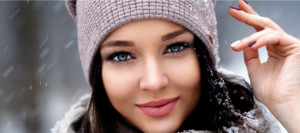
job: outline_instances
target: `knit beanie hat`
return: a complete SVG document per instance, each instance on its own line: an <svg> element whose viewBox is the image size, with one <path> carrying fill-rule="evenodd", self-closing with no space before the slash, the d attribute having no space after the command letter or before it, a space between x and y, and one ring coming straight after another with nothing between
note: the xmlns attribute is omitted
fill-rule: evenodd
<svg viewBox="0 0 300 133"><path fill-rule="evenodd" d="M154 18L167 20L178 24L188 29L200 39L201 39L204 44L207 48L214 66L217 64L218 59L217 50L218 46L215 11L214 10L215 0L66 0L66 6L73 19L77 22L78 37L79 53L85 77L89 82L95 54L99 51L99 47L103 40L114 30L124 24L137 20Z"/></svg>

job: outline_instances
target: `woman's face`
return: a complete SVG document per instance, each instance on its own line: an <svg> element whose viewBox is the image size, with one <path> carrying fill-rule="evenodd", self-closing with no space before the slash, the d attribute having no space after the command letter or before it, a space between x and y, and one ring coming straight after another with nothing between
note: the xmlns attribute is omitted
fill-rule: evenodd
<svg viewBox="0 0 300 133"><path fill-rule="evenodd" d="M195 107L198 102L200 95L200 69L196 54L193 48L193 34L188 31L183 27L174 23L162 20L154 19L136 21L123 25L111 33L100 46L100 51L102 58L102 76L105 90L112 105L128 122L144 132L175 132Z"/></svg>

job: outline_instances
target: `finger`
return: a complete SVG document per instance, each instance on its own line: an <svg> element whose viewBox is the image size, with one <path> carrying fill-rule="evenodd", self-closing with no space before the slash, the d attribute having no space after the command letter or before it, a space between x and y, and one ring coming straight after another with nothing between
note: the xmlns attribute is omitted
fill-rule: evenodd
<svg viewBox="0 0 300 133"><path fill-rule="evenodd" d="M239 0L238 4L240 9L247 13L255 15L258 15L258 13L256 13L254 9L244 0Z"/></svg>
<svg viewBox="0 0 300 133"><path fill-rule="evenodd" d="M258 15L252 8L246 0L239 0L238 4L240 9L247 13L255 15ZM258 28L254 27L256 31L258 31L262 30L262 28Z"/></svg>
<svg viewBox="0 0 300 133"><path fill-rule="evenodd" d="M241 10L237 10L238 8L236 9L231 6L230 10L229 11L231 16L240 21L248 25L253 27L259 31L265 28L268 28L284 32L279 26L270 19L265 17L263 17L256 15L247 13Z"/></svg>
<svg viewBox="0 0 300 133"><path fill-rule="evenodd" d="M259 49L259 48L264 46L267 45L279 44L280 38L281 38L279 34L279 32L271 32L273 33L263 36L262 35L259 39L258 37L256 44L255 43L252 47L252 49Z"/></svg>
<svg viewBox="0 0 300 133"><path fill-rule="evenodd" d="M276 57L274 56L278 57L279 56L284 57L297 53L300 47L295 41L293 37L289 36L289 35L274 31L270 34L263 36L258 39L256 44L251 47L253 49L258 49L262 47L267 45L269 56Z"/></svg>
<svg viewBox="0 0 300 133"><path fill-rule="evenodd" d="M247 48L245 48L244 51L244 59L246 66L248 70L248 72L250 75L251 77L251 74L255 69L256 68L260 65L259 53L257 49L253 49L249 47Z"/></svg>
<svg viewBox="0 0 300 133"><path fill-rule="evenodd" d="M255 10L248 4L249 3L244 0L240 0L238 3L240 9L247 13L255 15L258 15L259 16L257 12L255 12ZM259 31L263 29L261 28L256 28L254 27L256 31Z"/></svg>
<svg viewBox="0 0 300 133"><path fill-rule="evenodd" d="M298 47L298 46L296 42L298 40L284 33L272 30L271 31L269 34L265 34L264 36L259 36L261 37L257 38L257 43L251 47L253 48L251 49L257 49L263 46L268 45L273 45L278 44L278 46L286 47L287 46L296 47L294 48Z"/></svg>
<svg viewBox="0 0 300 133"><path fill-rule="evenodd" d="M269 34L273 31L271 30L267 28L268 29L265 29L259 32L257 32L248 37L245 38L237 42L235 42L236 44L231 45L233 50L236 51L240 51L255 44L259 37Z"/></svg>
<svg viewBox="0 0 300 133"><path fill-rule="evenodd" d="M296 53L300 51L300 41L297 39L287 34L277 31L270 29L265 29L265 30L255 33L250 36L245 38L240 41L234 42L231 46L234 51L239 51L251 48L252 49L257 50L263 46L267 46L268 54L274 56L274 57L278 55L283 57Z"/></svg>

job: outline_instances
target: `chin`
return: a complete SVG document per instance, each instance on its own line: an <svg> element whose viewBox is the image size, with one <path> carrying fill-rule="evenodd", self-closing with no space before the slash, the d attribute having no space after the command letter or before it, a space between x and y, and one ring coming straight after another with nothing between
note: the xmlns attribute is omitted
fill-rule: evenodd
<svg viewBox="0 0 300 133"><path fill-rule="evenodd" d="M179 128L178 126L178 128L170 127L171 128L167 127L160 128L156 127L151 127L153 128L142 130L142 131L146 133L176 133Z"/></svg>
<svg viewBox="0 0 300 133"><path fill-rule="evenodd" d="M159 120L155 120L151 122L145 122L145 127L141 127L143 128L141 130L146 133L173 133L177 132L178 128L179 129L182 122L179 120L169 119L163 118Z"/></svg>

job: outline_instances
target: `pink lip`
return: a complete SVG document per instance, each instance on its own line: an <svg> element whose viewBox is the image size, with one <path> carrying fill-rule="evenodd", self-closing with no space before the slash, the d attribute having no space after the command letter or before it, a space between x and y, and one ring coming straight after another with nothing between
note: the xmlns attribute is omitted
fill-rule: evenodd
<svg viewBox="0 0 300 133"><path fill-rule="evenodd" d="M156 101L152 101L142 104L135 105L139 108L139 109L147 115L153 117L161 117L169 114L174 108L179 98L180 97L175 97L177 98L164 99Z"/></svg>

